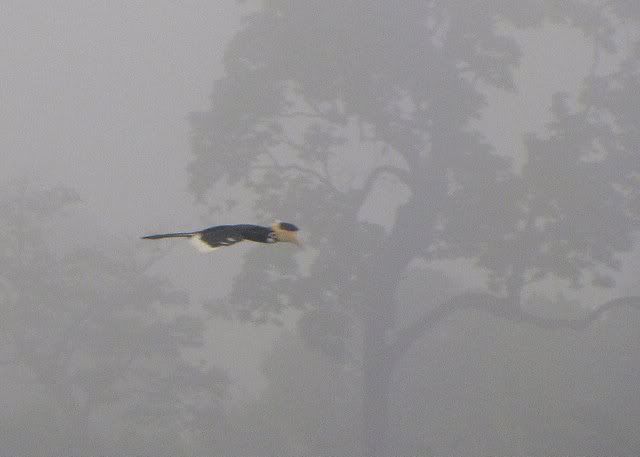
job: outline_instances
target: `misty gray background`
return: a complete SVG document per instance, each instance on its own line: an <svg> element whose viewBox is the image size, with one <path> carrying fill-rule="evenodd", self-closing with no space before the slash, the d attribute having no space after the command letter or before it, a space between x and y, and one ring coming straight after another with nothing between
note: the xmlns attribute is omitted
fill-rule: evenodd
<svg viewBox="0 0 640 457"><path fill-rule="evenodd" d="M207 107L213 81L223 73L221 60L225 45L240 25L242 14L248 9L233 2L191 2L187 5L170 2L112 2L102 5L80 1L61 4L46 2L7 2L2 5L2 101L1 172L4 183L14 179L27 179L37 190L61 184L77 190L83 202L71 214L72 220L63 225L65 232L57 242L67 245L90 244L102 251L112 250L117 242L120 249L140 250L139 237L147 233L178 228L193 229L225 222L203 218L187 189L186 163L190 156L187 113ZM227 368L246 377L240 383L255 386L256 367L263 334L272 334L268 329L247 328L240 336L234 324L220 323L211 342L219 349L210 351L220 363L234 362L241 354L247 364L231 363ZM211 259L192 255L191 246L182 243L156 268L170 273L175 283L189 288L192 292L210 296L213 290L201 283L210 275ZM213 265L217 279L214 294L225 294L234 270L238 269L237 253L220 252L225 267ZM224 353L232 347L235 353L228 360Z"/></svg>
<svg viewBox="0 0 640 457"><path fill-rule="evenodd" d="M553 455L635 455L639 450L640 384L638 310L616 310L611 324L606 312L584 331L538 329L481 315L456 314L427 336L417 338L393 369L396 380L385 424L363 421L363 332L356 305L326 309L312 301L332 276L314 262L326 248L321 226L295 205L252 206L256 189L223 192L210 181L187 166L208 157L190 143L196 121L189 122L189 113L210 111L214 82L226 76L223 58L232 39L247 26L242 18L264 6L254 2L26 2L11 1L0 3L0 175L5 233L1 303L5 312L0 391L0 455ZM527 162L526 134L548 139L553 95L563 92L577 110L585 79L594 72L594 45L572 9L541 1L549 20L497 21L496 27L518 45L520 57L513 71L513 90L493 86L480 78L473 85L486 99L472 126L482 133L497 156L509 159L516 174ZM413 264L405 272L386 271L398 287L390 292L400 304L391 320L397 328L408 327L422 315L421 299L432 307L463 290L487 290L487 273L452 255ZM300 252L288 246L237 246L204 255L182 242L145 243L140 235L229 223L270 223L274 217L298 223L305 246ZM638 294L640 257L635 244L617 250L614 287L570 287L561 280L532 285L529 294L549 292L538 308L554 317L575 317L615 298ZM236 277L246 290L269 281L251 270L266 265L306 281L292 297L309 296L304 305L267 307L266 315L251 295L233 286ZM392 181L377 188L355 218L373 238L358 246L374 251L380 235L366 223L392 233L396 211L404 204L403 187ZM605 75L638 50L638 16L633 2L620 2L606 16L617 29L615 48L598 56L595 73ZM637 135L620 148L630 154L630 168L638 167ZM386 444L375 443L362 427L384 427ZM343 224L328 205L317 209L329 226ZM537 378L528 383L526 374L548 370L549 385ZM52 253L41 266L30 244ZM369 293L365 282L348 288L353 297ZM462 2L434 2L460 15ZM315 322L331 327L318 345ZM264 2L270 8L291 8L289 2ZM58 188L72 189L77 196L47 193ZM345 160L340 166L348 173L359 159ZM57 359L47 354L61 340ZM329 258L328 272L342 261ZM517 13L527 18L529 1ZM355 146L353 156L370 153ZM638 228L629 224L633 241ZM231 195L237 204L224 207ZM235 110L254 109L238 103ZM195 201L201 189L205 202ZM616 17L628 7L628 17Z"/></svg>

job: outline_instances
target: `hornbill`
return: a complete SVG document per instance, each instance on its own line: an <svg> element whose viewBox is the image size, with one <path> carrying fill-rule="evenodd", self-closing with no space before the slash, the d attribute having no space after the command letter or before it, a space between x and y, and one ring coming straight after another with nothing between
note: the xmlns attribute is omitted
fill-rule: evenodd
<svg viewBox="0 0 640 457"><path fill-rule="evenodd" d="M300 245L297 235L298 227L290 223L276 221L269 227L248 224L228 225L213 226L199 231L161 234L143 236L142 239L156 239L177 237L188 238L197 249L203 252L209 252L224 246L229 246L244 240L265 243L288 242Z"/></svg>

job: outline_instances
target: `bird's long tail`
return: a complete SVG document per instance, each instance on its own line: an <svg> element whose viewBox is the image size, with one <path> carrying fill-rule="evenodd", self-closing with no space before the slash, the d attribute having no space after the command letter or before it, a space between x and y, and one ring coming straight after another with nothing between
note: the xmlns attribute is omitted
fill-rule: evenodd
<svg viewBox="0 0 640 457"><path fill-rule="evenodd" d="M142 239L158 239L176 237L184 237L188 238L193 236L195 232L181 232L179 233L175 233L159 234L144 236L140 238Z"/></svg>

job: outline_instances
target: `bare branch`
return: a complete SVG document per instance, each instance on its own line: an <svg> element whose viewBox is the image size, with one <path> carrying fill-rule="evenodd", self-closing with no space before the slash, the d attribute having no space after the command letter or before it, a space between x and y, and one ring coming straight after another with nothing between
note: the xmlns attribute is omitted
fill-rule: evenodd
<svg viewBox="0 0 640 457"><path fill-rule="evenodd" d="M267 150L267 154L273 164L274 165L255 165L251 167L255 170L276 170L282 173L291 172L296 172L300 174L311 176L334 193L339 194L340 192L333 184L328 177L324 176L316 170L298 165L294 164L280 164L273 154Z"/></svg>
<svg viewBox="0 0 640 457"><path fill-rule="evenodd" d="M9 358L1 360L0 361L0 366L12 365L17 363L17 357L14 356L13 358Z"/></svg>
<svg viewBox="0 0 640 457"><path fill-rule="evenodd" d="M386 174L396 176L409 186L410 186L410 179L409 172L403 169L390 165L386 165L375 168L369 175L365 181L361 189L354 191L353 195L351 198L356 207L360 208L364 204L377 180L381 175Z"/></svg>
<svg viewBox="0 0 640 457"><path fill-rule="evenodd" d="M541 317L522 310L520 307L514 306L506 299L485 293L467 293L458 296L429 311L411 325L400 332L394 342L389 344L388 353L393 360L403 353L420 337L427 331L433 328L446 317L458 310L467 309L478 309L483 310L494 316L514 322L527 323L542 329L555 329L566 328L576 330L582 330L586 328L599 318L603 313L614 308L627 307L640 310L640 297L636 296L622 297L607 302L597 307L582 318L574 319L557 319Z"/></svg>
<svg viewBox="0 0 640 457"><path fill-rule="evenodd" d="M319 113L300 111L291 111L284 113L278 114L278 117L285 118L290 118L294 119L299 118L303 118L326 121L328 119L323 114Z"/></svg>
<svg viewBox="0 0 640 457"><path fill-rule="evenodd" d="M640 310L640 297L636 296L631 296L627 297L622 297L611 300L597 307L581 318L575 319L561 319L545 318L534 315L518 309L509 310L505 313L495 315L498 317L503 317L511 321L528 323L537 327L547 329L551 329L568 328L574 330L584 330L600 317L605 312L615 308L626 307Z"/></svg>
<svg viewBox="0 0 640 457"><path fill-rule="evenodd" d="M279 142L285 145L303 155L303 156L307 154L307 150L304 145L304 144L297 143L289 138L284 136L280 136L278 139Z"/></svg>
<svg viewBox="0 0 640 457"><path fill-rule="evenodd" d="M326 178L314 170L310 169L297 165L290 164L292 165L283 165L261 166L252 166L252 169L257 170L274 170L285 173L286 172L297 172L300 174L307 175L311 176L323 184L328 186L333 187Z"/></svg>
<svg viewBox="0 0 640 457"><path fill-rule="evenodd" d="M397 167L389 165L384 165L386 166L381 166L372 171L365 182L362 191L365 196L369 193L372 187L380 176L384 174L388 174L393 175L404 181L408 186L409 182L409 174L407 171Z"/></svg>

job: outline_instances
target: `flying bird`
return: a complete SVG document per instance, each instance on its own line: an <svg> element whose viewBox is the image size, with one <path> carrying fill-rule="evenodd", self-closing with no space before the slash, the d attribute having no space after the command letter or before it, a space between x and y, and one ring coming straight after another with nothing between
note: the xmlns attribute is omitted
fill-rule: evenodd
<svg viewBox="0 0 640 457"><path fill-rule="evenodd" d="M189 238L192 244L199 250L203 252L209 252L224 246L229 246L245 240L261 243L267 243L286 242L293 243L299 246L300 243L297 237L298 227L290 223L276 221L269 227L247 224L213 226L199 231L161 234L143 236L142 239L156 239L180 237L181 238Z"/></svg>

